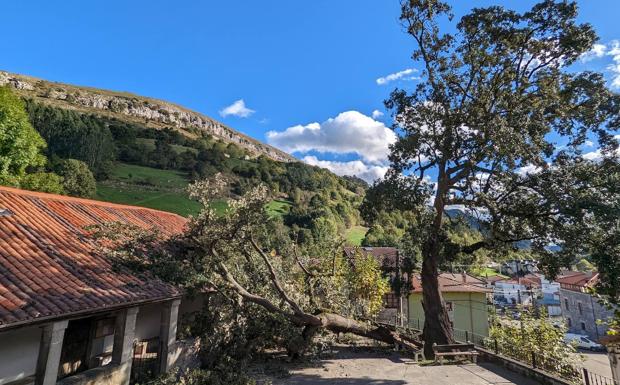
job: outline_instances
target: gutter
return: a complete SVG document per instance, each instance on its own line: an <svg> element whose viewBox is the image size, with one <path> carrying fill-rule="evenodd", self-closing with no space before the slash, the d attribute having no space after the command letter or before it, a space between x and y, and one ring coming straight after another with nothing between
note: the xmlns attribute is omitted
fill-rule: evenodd
<svg viewBox="0 0 620 385"><path fill-rule="evenodd" d="M182 298L183 294L178 294L180 295L161 298L123 303L123 304L114 305L83 310L57 315L53 315L27 320L19 321L3 325L0 325L0 333L2 332L19 328L26 326L34 326L62 319L71 319L86 318L84 317L118 310L139 305L145 305L165 302L171 300Z"/></svg>

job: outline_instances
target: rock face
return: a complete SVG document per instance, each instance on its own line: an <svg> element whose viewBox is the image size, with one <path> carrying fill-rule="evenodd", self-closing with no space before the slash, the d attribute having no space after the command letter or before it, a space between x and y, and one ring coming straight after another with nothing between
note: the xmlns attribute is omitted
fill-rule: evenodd
<svg viewBox="0 0 620 385"><path fill-rule="evenodd" d="M23 96L35 98L43 102L53 103L61 107L79 110L90 113L99 113L114 117L120 120L129 120L156 127L172 127L190 134L205 132L214 137L229 143L234 143L246 149L255 156L264 155L278 161L296 161L293 157L282 151L242 134L219 122L201 114L164 101L123 93L107 91L50 82L26 76L0 71L0 86L7 85L13 88Z"/></svg>

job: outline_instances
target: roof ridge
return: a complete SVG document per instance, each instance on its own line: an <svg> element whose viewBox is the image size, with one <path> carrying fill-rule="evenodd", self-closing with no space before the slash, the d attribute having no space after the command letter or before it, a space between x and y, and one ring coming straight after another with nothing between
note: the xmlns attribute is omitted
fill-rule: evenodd
<svg viewBox="0 0 620 385"><path fill-rule="evenodd" d="M0 185L0 192L6 192L23 196L29 196L43 198L52 200L72 202L90 204L103 207L116 208L121 208L135 210L146 210L151 212L171 215L186 220L187 219L175 213L145 207L114 203L92 199L73 197L64 195L49 193L26 190L7 186Z"/></svg>

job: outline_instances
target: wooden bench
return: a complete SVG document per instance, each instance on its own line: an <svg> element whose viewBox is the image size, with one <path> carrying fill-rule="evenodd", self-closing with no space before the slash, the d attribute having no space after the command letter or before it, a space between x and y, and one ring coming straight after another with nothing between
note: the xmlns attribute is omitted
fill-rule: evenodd
<svg viewBox="0 0 620 385"><path fill-rule="evenodd" d="M478 352L475 349L474 344L468 344L455 344L441 345L433 344L433 350L435 357L435 362L439 361L442 365L444 357L466 357L470 359L474 363L478 362L477 361Z"/></svg>

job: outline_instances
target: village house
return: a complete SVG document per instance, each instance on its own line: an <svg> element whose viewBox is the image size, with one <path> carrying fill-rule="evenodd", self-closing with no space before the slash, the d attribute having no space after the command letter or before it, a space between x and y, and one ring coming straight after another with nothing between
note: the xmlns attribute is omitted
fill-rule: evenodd
<svg viewBox="0 0 620 385"><path fill-rule="evenodd" d="M344 247L345 257L351 260L356 252L364 256L371 255L378 261L385 276L391 279L397 276L402 263L398 249L394 247ZM393 291L384 295L383 304L383 308L377 316L377 321L393 324L399 323L406 324L407 322L406 317L408 313L407 308L407 294L405 290L399 298Z"/></svg>
<svg viewBox="0 0 620 385"><path fill-rule="evenodd" d="M493 291L486 287L484 282L467 274L441 273L438 277L440 289L447 308L449 317L457 339L473 341L477 338L489 337L489 302L488 297ZM424 311L422 305L422 284L420 276L416 275L412 279L412 288L408 297L409 325L414 328L421 329L424 324Z"/></svg>
<svg viewBox="0 0 620 385"><path fill-rule="evenodd" d="M165 237L182 231L186 223L185 219L174 214L141 208L0 187L0 384L24 385L81 384L127 384L141 374L165 372L186 354L190 346L176 339L178 322L182 321L182 316L202 307L202 298L186 299L178 289L151 277L140 277L117 267L104 255L98 253L85 227L106 222L118 222L156 229Z"/></svg>
<svg viewBox="0 0 620 385"><path fill-rule="evenodd" d="M613 316L613 311L608 309L603 306L589 293L589 289L593 287L598 281L598 273L586 272L577 272L569 271L562 274L555 279L560 285L560 299L563 317L566 321L569 333L581 334L586 335L595 341L606 335L608 328L605 323L599 323L598 320L605 321Z"/></svg>

